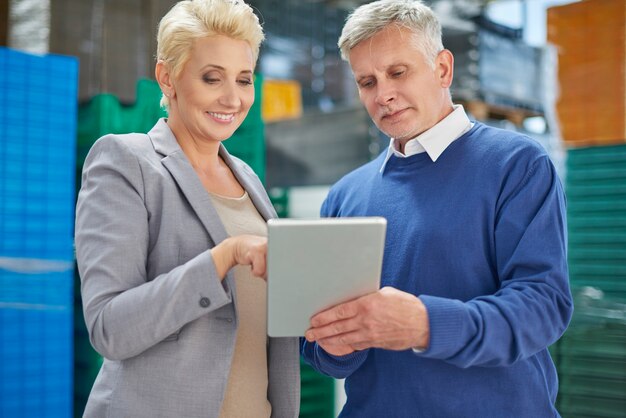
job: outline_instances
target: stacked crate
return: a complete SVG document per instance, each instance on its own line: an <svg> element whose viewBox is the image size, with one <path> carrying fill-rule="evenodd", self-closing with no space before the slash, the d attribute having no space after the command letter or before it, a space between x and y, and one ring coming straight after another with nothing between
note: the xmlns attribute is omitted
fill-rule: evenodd
<svg viewBox="0 0 626 418"><path fill-rule="evenodd" d="M626 328L625 304L613 303L614 308L610 308L610 304L599 300L594 302L608 307L594 307L595 303L585 306L579 296L577 303L578 312L568 331L558 344L559 360L559 374L560 386L558 408L564 418L623 418L626 408Z"/></svg>
<svg viewBox="0 0 626 418"><path fill-rule="evenodd" d="M268 190L268 194L276 212L279 218L289 218L289 192L288 188L282 188L276 187Z"/></svg>
<svg viewBox="0 0 626 418"><path fill-rule="evenodd" d="M575 297L574 319L556 347L560 386L558 406L564 417L622 417L626 408L626 268L626 118L626 3L622 0L587 0L548 9L548 41L556 46L558 53L558 76L560 96L556 104L556 111L564 143L568 146L567 161L566 192L568 200L568 230L569 238L568 259L572 289Z"/></svg>
<svg viewBox="0 0 626 418"><path fill-rule="evenodd" d="M560 87L560 96L557 103L557 111L563 138L566 143L576 147L583 146L613 144L626 142L626 2L622 0L588 0L548 9L548 40L558 48L558 76Z"/></svg>
<svg viewBox="0 0 626 418"><path fill-rule="evenodd" d="M341 60L337 50L337 41L348 11L319 2L307 1L254 0L255 7L262 11L263 26L267 36L262 46L259 62L260 71L268 78L292 80L297 81L301 88L301 101L304 109L317 109L328 111L338 106L356 104L357 96L356 87L347 62Z"/></svg>
<svg viewBox="0 0 626 418"><path fill-rule="evenodd" d="M166 116L165 111L160 108L159 104L161 93L159 86L155 81L143 79L137 82L136 89L137 101L132 105L123 105L117 97L111 94L101 94L93 97L87 102L80 105L78 111L77 156L76 166L78 170L77 175L78 186L80 186L81 172L84 161L93 143L100 137L106 134L113 133L148 132L159 118Z"/></svg>
<svg viewBox="0 0 626 418"><path fill-rule="evenodd" d="M68 417L72 410L72 311L74 180L78 62L75 58L55 55L36 56L0 47L0 417Z"/></svg>
<svg viewBox="0 0 626 418"><path fill-rule="evenodd" d="M302 116L302 95L300 83L294 80L265 80L263 84L262 97L262 118L265 123L298 118Z"/></svg>
<svg viewBox="0 0 626 418"><path fill-rule="evenodd" d="M620 301L626 301L626 145L572 149L568 150L566 187L568 200L569 252L570 277L572 285L577 287L592 286L602 290L607 297Z"/></svg>
<svg viewBox="0 0 626 418"><path fill-rule="evenodd" d="M569 261L571 286L576 297L574 318L568 330L557 344L559 375L560 379L559 408L564 417L622 417L626 406L626 284L626 168L626 145L572 149L568 150L566 191L568 199ZM596 299L583 298L590 290Z"/></svg>
<svg viewBox="0 0 626 418"><path fill-rule="evenodd" d="M331 418L335 417L334 404L335 380L329 377L319 374L310 366L301 360L301 397L299 418Z"/></svg>
<svg viewBox="0 0 626 418"><path fill-rule="evenodd" d="M442 30L443 45L454 54L454 77L451 89L452 96L455 101L468 102L481 101L491 106L524 111L530 116L543 113L543 96L545 87L544 83L543 70L545 50L525 43L521 37L521 31L493 24L482 18L475 24L470 24L471 29L461 29L444 26Z"/></svg>

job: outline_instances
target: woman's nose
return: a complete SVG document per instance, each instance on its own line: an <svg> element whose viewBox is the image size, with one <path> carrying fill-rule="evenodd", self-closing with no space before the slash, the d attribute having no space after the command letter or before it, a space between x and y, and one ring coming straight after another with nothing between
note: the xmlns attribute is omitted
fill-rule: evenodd
<svg viewBox="0 0 626 418"><path fill-rule="evenodd" d="M224 105L233 108L240 107L241 101L236 83L225 83L222 90L221 94L219 98L219 102Z"/></svg>

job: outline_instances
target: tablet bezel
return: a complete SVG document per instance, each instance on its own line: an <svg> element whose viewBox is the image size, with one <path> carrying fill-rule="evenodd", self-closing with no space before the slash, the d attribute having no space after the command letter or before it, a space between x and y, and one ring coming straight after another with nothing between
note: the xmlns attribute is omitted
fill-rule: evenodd
<svg viewBox="0 0 626 418"><path fill-rule="evenodd" d="M267 288L267 332L270 337L280 337L303 336L310 325L310 317L323 310L379 289L385 241L386 219L379 217L353 217L349 218L288 219L272 219L267 222L268 227Z"/></svg>

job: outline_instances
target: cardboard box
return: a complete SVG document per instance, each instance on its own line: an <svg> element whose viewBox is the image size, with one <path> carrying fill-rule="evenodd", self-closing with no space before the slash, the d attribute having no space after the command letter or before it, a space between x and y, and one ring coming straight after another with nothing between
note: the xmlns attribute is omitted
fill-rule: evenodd
<svg viewBox="0 0 626 418"><path fill-rule="evenodd" d="M548 9L548 41L557 47L559 60L558 77L560 95L555 105L564 141L570 146L606 145L626 142L626 2L622 0L586 0L580 2L554 7Z"/></svg>

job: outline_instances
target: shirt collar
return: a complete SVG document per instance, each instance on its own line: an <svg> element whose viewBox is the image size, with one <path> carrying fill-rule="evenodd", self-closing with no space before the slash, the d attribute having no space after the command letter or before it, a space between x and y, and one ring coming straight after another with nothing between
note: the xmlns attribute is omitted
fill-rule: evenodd
<svg viewBox="0 0 626 418"><path fill-rule="evenodd" d="M405 158L420 153L426 152L434 163L451 143L471 129L472 125L462 105L454 105L451 113L435 125L426 131L411 139L405 145L403 154L397 150L397 146L394 138L391 138L385 159L380 169L380 173L384 172L387 163L392 156L400 158Z"/></svg>

